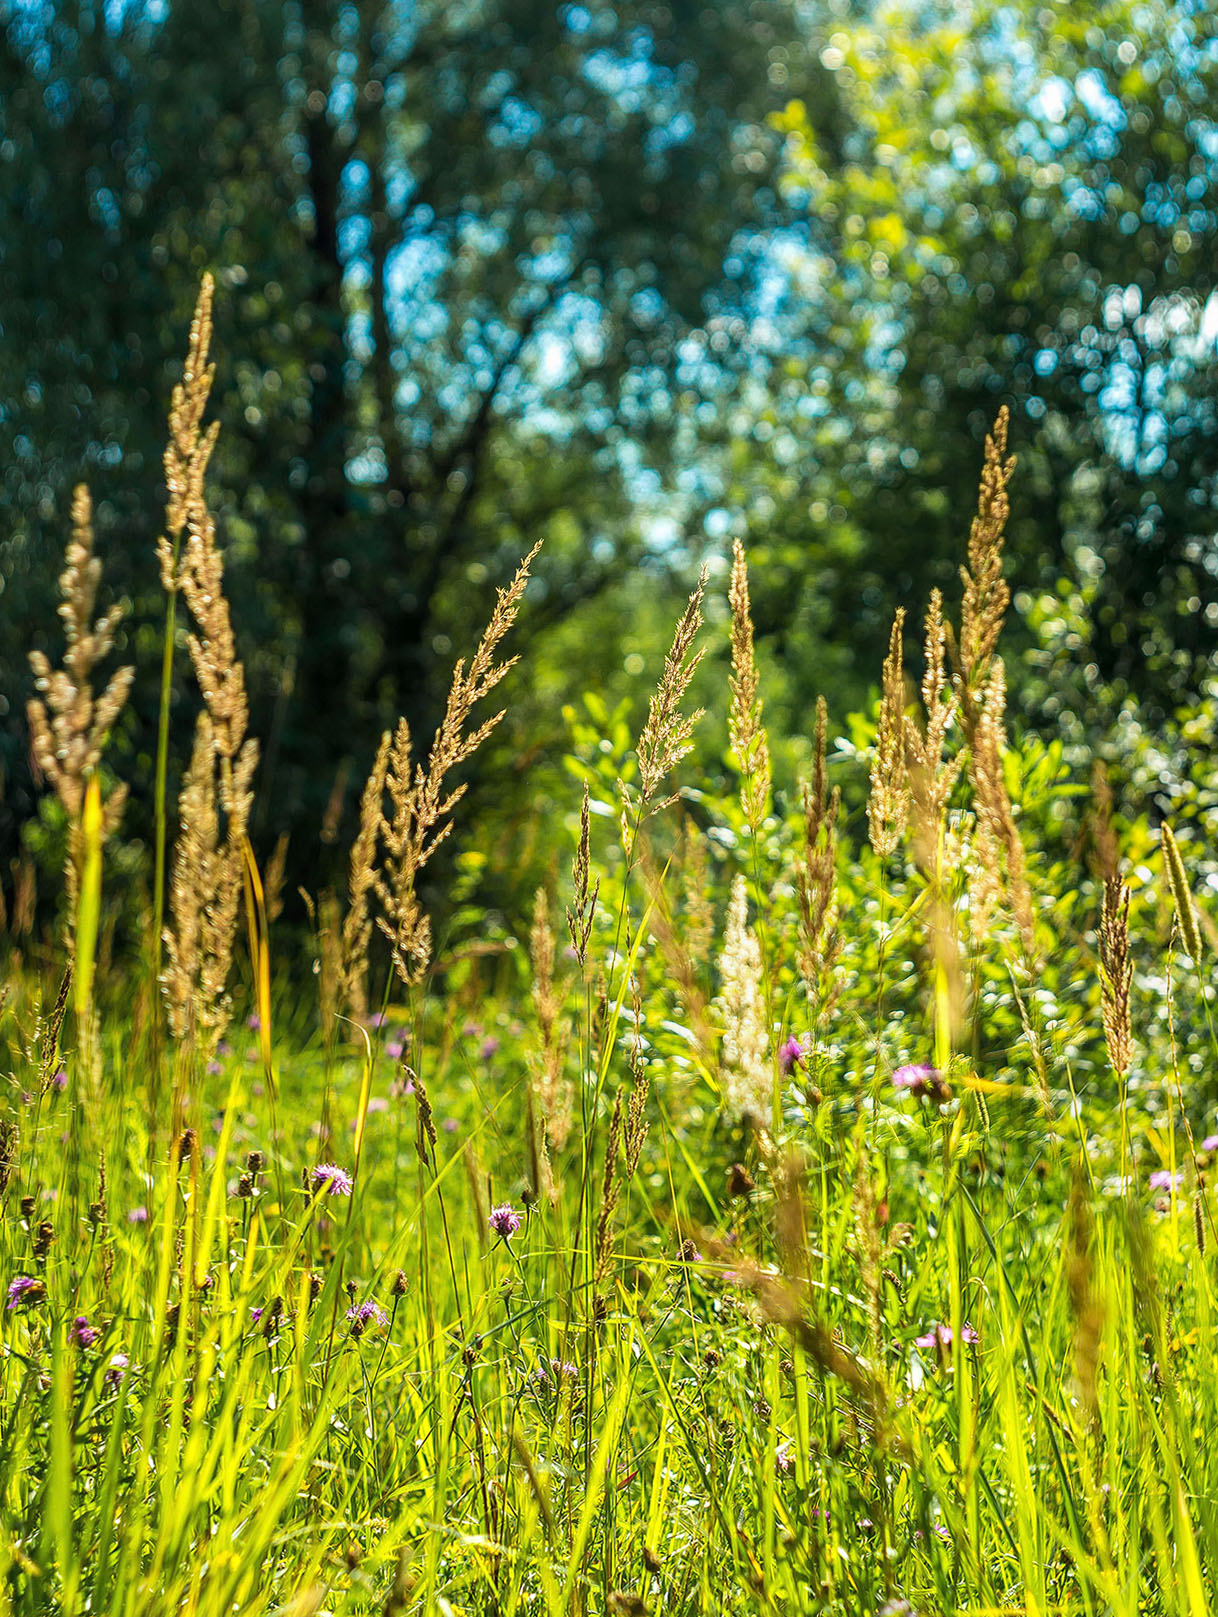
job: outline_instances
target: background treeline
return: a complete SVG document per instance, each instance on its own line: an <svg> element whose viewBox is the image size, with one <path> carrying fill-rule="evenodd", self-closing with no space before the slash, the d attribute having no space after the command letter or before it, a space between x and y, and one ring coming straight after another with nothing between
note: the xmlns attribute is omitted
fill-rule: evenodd
<svg viewBox="0 0 1218 1617"><path fill-rule="evenodd" d="M359 789L381 729L401 710L425 740L458 656L525 549L546 538L521 623L531 653L469 806L476 844L510 833L522 894L534 884L526 832L539 798L573 789L559 771L587 688L611 711L656 666L692 570L745 539L772 730L792 735L786 778L820 692L841 729L873 688L895 602L953 583L984 430L1007 401L1022 467L1007 550L1022 616L1007 645L1015 696L1034 723L1121 740L1135 704L1148 727L1203 699L1218 627L1214 509L1218 443L1218 16L1201 0L1094 6L675 0L401 0L395 4L231 0L53 4L0 4L0 753L0 879L12 902L16 862L56 830L28 757L29 648L56 644L55 589L74 482L91 483L108 588L130 602L121 659L157 665L164 614L156 556L166 406L202 270L216 272L219 442L209 482L264 763L254 834L262 852L290 832L287 892L338 878ZM140 679L110 758L132 786L125 836L147 838L155 751L155 680ZM184 654L173 757L186 757L194 715ZM318 827L335 853L334 871L317 870Z"/></svg>

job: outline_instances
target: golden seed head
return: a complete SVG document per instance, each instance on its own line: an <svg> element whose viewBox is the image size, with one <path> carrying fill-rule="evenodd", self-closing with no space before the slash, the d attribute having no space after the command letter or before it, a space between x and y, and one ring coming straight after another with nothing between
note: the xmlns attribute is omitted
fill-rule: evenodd
<svg viewBox="0 0 1218 1617"><path fill-rule="evenodd" d="M755 837L768 812L771 782L771 769L768 740L762 720L762 703L759 693L759 675L756 667L747 565L742 544L738 538L734 541L729 597L732 616L729 733L734 762L741 777L741 799L746 821Z"/></svg>
<svg viewBox="0 0 1218 1617"><path fill-rule="evenodd" d="M1195 964L1200 962L1203 950L1196 911L1178 845L1170 826L1164 822L1161 834L1167 877L1174 904L1183 947Z"/></svg>
<svg viewBox="0 0 1218 1617"><path fill-rule="evenodd" d="M687 714L681 712L681 706L704 652L693 648L703 622L702 606L706 577L705 566L676 629L657 691L651 696L648 717L637 747L642 803L649 806L661 782L679 760L691 750L692 732L703 710Z"/></svg>
<svg viewBox="0 0 1218 1617"><path fill-rule="evenodd" d="M911 800L904 745L905 701L902 634L905 614L903 608L897 610L890 635L889 648L883 667L881 703L875 751L870 774L868 817L870 841L877 856L885 858L892 854L904 835Z"/></svg>

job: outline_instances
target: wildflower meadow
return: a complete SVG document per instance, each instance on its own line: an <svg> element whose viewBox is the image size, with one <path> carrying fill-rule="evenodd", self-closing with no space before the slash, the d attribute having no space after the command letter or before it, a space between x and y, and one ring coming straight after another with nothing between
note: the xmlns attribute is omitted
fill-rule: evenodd
<svg viewBox="0 0 1218 1617"><path fill-rule="evenodd" d="M531 827L549 862L530 920L513 930L478 905L470 861L512 860L503 844L469 844L465 773L527 677L531 550L461 647L435 735L387 730L364 788L345 890L304 890L305 942L285 944L274 804L259 818L260 766L207 470L228 404L213 388L211 279L199 299L166 435L163 641L154 656L114 670L118 630L86 488L75 495L61 580L62 655L34 657L30 744L64 827L54 924L41 941L7 917L0 1033L9 1080L0 1128L0 1603L14 1614L641 1614L1189 1614L1211 1610L1218 1571L1213 1157L1218 1151L1212 900L1195 834L1122 799L1055 739L1022 733L1006 717L1006 524L1020 474L1005 410L987 437L956 590L889 604L894 620L874 711L848 719L828 692L803 724L810 764L796 792L779 783L751 617L749 556L737 542L726 589L704 572L630 714L570 695L567 806ZM142 876L123 858L123 786L106 748L133 690L157 691L155 844ZM197 717L190 757L170 757L170 679L189 658ZM718 689L704 655L726 637L731 677ZM701 737L725 724L725 756L709 760ZM429 884L439 870L450 885L441 925Z"/></svg>

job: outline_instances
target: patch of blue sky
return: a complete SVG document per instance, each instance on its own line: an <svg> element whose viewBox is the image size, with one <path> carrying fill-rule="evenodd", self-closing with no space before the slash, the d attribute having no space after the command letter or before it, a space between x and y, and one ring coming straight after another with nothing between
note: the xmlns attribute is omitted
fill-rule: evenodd
<svg viewBox="0 0 1218 1617"><path fill-rule="evenodd" d="M489 131L489 138L492 145L499 147L527 147L540 132L543 126L542 117L534 107L521 97L509 94L504 96L498 105L496 118Z"/></svg>
<svg viewBox="0 0 1218 1617"><path fill-rule="evenodd" d="M587 34L593 30L595 18L592 11L586 6L578 4L570 4L560 7L560 15L563 25L572 35L579 36Z"/></svg>
<svg viewBox="0 0 1218 1617"><path fill-rule="evenodd" d="M348 118L354 112L358 97L356 86L351 78L337 75L331 86L327 105L330 116L336 123Z"/></svg>

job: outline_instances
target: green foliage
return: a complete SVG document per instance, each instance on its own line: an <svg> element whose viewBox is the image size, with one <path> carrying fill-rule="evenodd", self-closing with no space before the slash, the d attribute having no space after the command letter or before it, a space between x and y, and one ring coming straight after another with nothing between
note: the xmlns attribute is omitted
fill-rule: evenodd
<svg viewBox="0 0 1218 1617"><path fill-rule="evenodd" d="M950 589L980 436L1009 398L1023 470L1010 533L1015 579L1029 601L1061 596L1071 621L1046 646L1033 622L1018 646L1056 661L1051 682L1011 669L1016 701L1046 731L1069 720L1067 689L1119 738L1131 697L1155 732L1200 690L1214 646L1214 51L1209 11L1183 0L1089 8L903 3L537 5L521 0L402 7L224 2L207 7L21 5L0 10L1 457L11 521L0 540L7 621L45 624L71 483L89 476L113 585L134 602L127 643L143 659L161 633L155 562L164 407L201 268L217 271L224 415L214 490L270 786L256 839L292 829L291 876L317 886L307 850L333 801L348 813L380 728L403 708L426 731L471 608L544 533L543 566L530 599L536 701L486 765L478 801L488 843L519 834L531 792L504 786L509 743L554 777L565 741L556 706L593 682L625 695L635 658L651 661L689 569L739 533L759 564L754 608L774 727L798 737L816 695L833 691L838 714L866 705L895 599L921 600L932 583ZM23 645L0 646L3 876L35 809L20 720L28 687ZM150 838L156 700L146 688L122 730L132 836ZM175 686L175 755L185 754L188 706Z"/></svg>
<svg viewBox="0 0 1218 1617"><path fill-rule="evenodd" d="M1029 955L1003 902L981 932L973 803L962 781L947 808L942 881L963 990L957 1018L944 1022L932 876L910 847L887 864L842 845L835 874L839 950L814 995L798 965L803 817L775 811L753 843L736 795L703 779L622 847L619 781L632 779L637 732L625 706L591 692L567 710L568 767L534 834L552 866L551 914L570 901L580 786L589 785L592 869L601 882L586 971L558 943L551 977L535 935L530 956L480 900L500 854L467 840L456 861L448 937L431 979L399 1004L379 954L385 1012L335 1041L321 948L317 1006L285 983L274 1005L273 1083L252 1028L202 1071L187 1045L164 1057L131 1020L139 971L112 969L100 984L101 1033L48 1014L53 991L10 951L12 993L0 1016L14 1086L0 1138L0 1280L16 1289L0 1315L5 1609L390 1612L938 1612L965 1608L1186 1614L1208 1610L1218 1558L1212 1449L1214 1222L1206 1175L1218 1122L1209 978L1174 951L1158 853L1144 821L1117 825L1132 884L1134 1062L1123 1081L1107 1063L1096 952L1099 885L1084 857L1091 805L1063 742L1026 737L1002 761L1032 877L1037 932ZM782 1081L777 1127L727 1108L723 1036L731 1021L722 916L740 875L761 948L768 1059L794 1034L801 1048ZM859 814L875 726L862 715L829 755L830 778ZM564 1144L560 1103L538 1112L549 1049L575 1094ZM647 1135L619 1140L612 1118L638 1104ZM946 1044L935 1086L907 1079ZM351 1196L330 1192L322 1162L352 1176ZM544 1032L548 980L558 1043Z"/></svg>
<svg viewBox="0 0 1218 1617"><path fill-rule="evenodd" d="M254 708L280 825L311 847L340 773L348 809L382 726L404 709L417 730L434 723L471 598L506 580L520 554L544 535L546 560L533 598L533 628L613 622L593 604L645 546L681 419L731 386L738 359L706 344L703 322L740 306L752 285L759 232L773 215L781 142L766 120L779 101L767 77L768 50L794 36L795 20L781 4L652 5L539 8L529 0L409 6L222 2L212 6L0 6L1 453L11 522L0 539L8 621L45 622L70 485L83 475L92 483L113 587L134 601L128 636L140 652L159 639L161 609L154 552L165 407L202 269L215 271L226 431L212 470ZM31 804L20 723L27 689L24 648L6 639L0 658L6 853ZM148 835L154 707L143 692L133 728L134 827ZM551 656L557 676L577 647L560 633Z"/></svg>
<svg viewBox="0 0 1218 1617"><path fill-rule="evenodd" d="M368 924L372 1015L354 1018L341 903L329 885L344 839L300 845L313 971L269 970L292 950L248 842L239 843L252 957L228 971L240 919L215 898L216 809L199 790L180 882L224 936L175 935L201 1007L246 1028L214 1051L164 1033L139 842L100 837L98 769L81 773L91 820L43 806L26 835L45 877L81 853L66 959L23 888L6 911L0 1041L11 1083L0 1126L0 1587L5 1611L254 1613L937 1613L957 1610L1201 1615L1214 1603L1218 1556L1211 1164L1218 1149L1210 818L1217 697L1190 644L1125 615L1155 652L1155 701L1190 692L1164 726L1113 649L1119 551L1097 531L1113 468L1087 386L1044 392L1030 479L1053 565L1023 580L1024 699L1061 729L1004 742L994 684L953 671L945 796L880 859L864 839L878 732L862 653L970 506L936 408L993 405L979 264L962 256L991 160L934 166L908 105L931 87L945 129L1016 130L991 161L1008 187L1051 104L1028 63L1121 62L1135 177L1154 42L1142 11L1110 10L1134 45L1004 12L867 16L808 72L828 114L814 130L768 8L700 9L697 51L684 7L574 8L540 24L531 5L428 11L412 41L348 8L248 6L219 30L189 8L8 18L5 59L31 130L0 152L28 178L130 163L120 209L159 263L202 208L208 258L225 232L230 295L258 250L278 278L249 293L252 369L231 375L249 431L220 466L229 583L267 629L249 679L269 715L254 842L317 806L375 721L435 694L419 659L464 651L471 604L543 529L552 559L533 609L546 653L511 674L515 715L489 742L435 902L388 841L414 810L401 772L371 829L365 896L399 856L398 930ZM746 814L727 748L722 660L706 659L678 707L711 709L689 771L640 802L639 742L672 620L660 581L699 547L644 532L628 443L653 451L737 210L766 209L760 104L781 86L791 161L834 246L820 338L854 363L832 382L857 415L800 407L749 379L707 432L721 459L690 497L712 540L749 528L775 786L771 813ZM52 251L44 296L15 255L55 476L14 441L11 601L37 600L41 538L76 432L141 456L143 400L120 385L121 320L66 372L50 315L79 285ZM552 276L596 304L608 346L558 387L525 357ZM388 277L417 206L439 286L415 296L421 329L377 331L376 264ZM1056 269L1035 176L1010 228L1041 273L1008 280L1029 308ZM152 519L130 555L136 661L172 668L151 626ZM687 142L655 139L691 60L711 83ZM1180 404L1177 470L1190 510L1204 479L1204 434ZM919 346L959 273L967 310L947 350ZM149 786L156 692L145 677L128 730ZM1092 801L1092 752L1124 777L1124 813ZM806 716L812 675L834 698L824 760ZM1167 101L1166 164L1205 132ZM1058 166L1117 164L1088 124ZM700 199L657 251L650 218L689 191ZM42 183L28 205L50 243L67 202ZM100 281L131 240L101 206ZM423 553L390 552L390 511L409 511ZM1184 83L1210 71L1173 8ZM1172 907L1155 821L1179 832ZM705 620L722 647L728 614L712 571ZM917 719L889 678L886 735ZM1108 283L1058 311L1067 332ZM906 365L877 365L897 321ZM642 51L645 97L616 76ZM424 202L390 182L435 172ZM389 957L409 924L418 971ZM791 419L813 423L807 476ZM1045 444L1067 444L1064 494ZM521 892L539 887L526 944Z"/></svg>
<svg viewBox="0 0 1218 1617"><path fill-rule="evenodd" d="M851 130L847 159L820 138L817 109L794 98L777 121L789 138L791 196L829 236L807 320L818 469L743 467L738 505L771 492L779 507L765 552L780 634L801 609L844 623L873 668L882 654L892 594L918 597L931 582L950 589L958 540L951 518L966 502L977 442L1004 399L1014 406L1021 482L1010 533L1016 581L1032 589L1076 591L1085 603L1085 638L1065 659L1088 683L1106 721L1132 692L1155 722L1197 692L1214 645L1215 312L1214 24L1207 8L1184 4L1021 7L932 4L883 3L827 18L819 44ZM783 391L770 437L777 445L798 428L808 388L802 372ZM806 567L805 556L833 556L834 534L846 527L855 564Z"/></svg>

